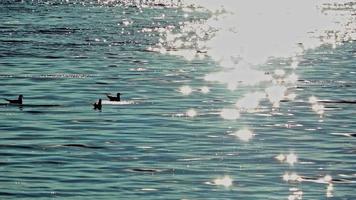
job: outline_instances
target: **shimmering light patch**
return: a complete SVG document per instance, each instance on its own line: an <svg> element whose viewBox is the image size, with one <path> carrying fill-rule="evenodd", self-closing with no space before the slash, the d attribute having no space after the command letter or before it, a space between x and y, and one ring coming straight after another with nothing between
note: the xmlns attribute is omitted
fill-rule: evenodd
<svg viewBox="0 0 356 200"><path fill-rule="evenodd" d="M240 118L240 112L236 109L229 109L225 108L221 110L220 115L223 119L231 120L235 120L239 118Z"/></svg>
<svg viewBox="0 0 356 200"><path fill-rule="evenodd" d="M292 172L294 173L290 173L286 172L283 176L283 180L287 182L300 182L302 181L302 177L301 177L296 173Z"/></svg>
<svg viewBox="0 0 356 200"><path fill-rule="evenodd" d="M278 154L280 155L275 156L275 159L279 161L284 163L288 163L289 165L293 165L298 162L298 156L294 153L289 153L288 155L282 154Z"/></svg>
<svg viewBox="0 0 356 200"><path fill-rule="evenodd" d="M315 104L319 101L318 100L315 96L311 96L310 98L309 96L309 103L311 104Z"/></svg>
<svg viewBox="0 0 356 200"><path fill-rule="evenodd" d="M249 110L251 109L255 109L259 107L259 104L262 99L266 97L266 96L264 93L260 92L255 92L253 93L249 93L247 94L242 98L237 101L235 105L237 108Z"/></svg>
<svg viewBox="0 0 356 200"><path fill-rule="evenodd" d="M290 175L287 171L284 175L283 173L282 179L287 182L288 182L290 178Z"/></svg>
<svg viewBox="0 0 356 200"><path fill-rule="evenodd" d="M231 88L235 88L239 85L254 85L267 81L271 81L272 77L269 75L264 73L264 72L252 69L248 67L244 66L245 67L241 67L234 70L230 70L222 72L212 73L205 76L205 80L208 81L214 81L222 83L227 84L229 89L232 90Z"/></svg>
<svg viewBox="0 0 356 200"><path fill-rule="evenodd" d="M206 94L210 92L210 88L206 86L204 86L200 88L200 91L204 94Z"/></svg>
<svg viewBox="0 0 356 200"><path fill-rule="evenodd" d="M274 72L274 73L276 76L283 77L285 75L285 71L281 69L276 69Z"/></svg>
<svg viewBox="0 0 356 200"><path fill-rule="evenodd" d="M296 69L298 67L299 63L297 59L295 57L292 62L290 67L293 69Z"/></svg>
<svg viewBox="0 0 356 200"><path fill-rule="evenodd" d="M194 109L189 109L186 113L187 116L190 117L196 117L197 115L197 111Z"/></svg>
<svg viewBox="0 0 356 200"><path fill-rule="evenodd" d="M258 64L265 62L269 57L291 57L295 58L307 49L314 48L326 43L336 46L345 41L350 41L356 37L352 30L355 25L351 17L340 15L336 12L329 12L323 9L323 3L329 0L312 1L308 0L291 1L279 0L262 2L258 0L251 0L247 2L244 0L223 0L219 1L197 0L185 0L189 4L202 6L217 14L205 23L214 30L206 29L207 35L213 35L212 39L207 41L205 45L209 50L209 55L215 60L225 65L231 66L237 58L242 59L249 63ZM297 59L294 59L292 65L293 69L297 67ZM194 28L198 30L203 26L199 24ZM228 12L221 12L223 10Z"/></svg>
<svg viewBox="0 0 356 200"><path fill-rule="evenodd" d="M149 188L142 188L141 191L157 191L157 189Z"/></svg>
<svg viewBox="0 0 356 200"><path fill-rule="evenodd" d="M232 178L231 178L228 176L223 176L225 177L215 179L213 182L215 185L220 185L225 187L229 187L232 186L233 181Z"/></svg>
<svg viewBox="0 0 356 200"><path fill-rule="evenodd" d="M196 53L195 55L196 51L195 50L191 50L187 49L188 50L172 51L167 51L164 53L170 53L168 54L173 55L180 56L187 60L192 61L195 57L196 59Z"/></svg>
<svg viewBox="0 0 356 200"><path fill-rule="evenodd" d="M179 91L184 95L190 95L192 92L193 91L191 87L189 86L182 86L182 88L181 86Z"/></svg>
<svg viewBox="0 0 356 200"><path fill-rule="evenodd" d="M289 94L285 97L289 100L296 100L294 99L298 96L294 93L291 93Z"/></svg>
<svg viewBox="0 0 356 200"><path fill-rule="evenodd" d="M184 117L184 113L178 113L171 116L178 117Z"/></svg>
<svg viewBox="0 0 356 200"><path fill-rule="evenodd" d="M287 89L285 86L279 85L273 85L275 86L267 87L265 91L269 100L273 105L273 106L277 107L279 106L279 102L285 98L285 96Z"/></svg>
<svg viewBox="0 0 356 200"><path fill-rule="evenodd" d="M123 20L122 23L124 26L128 26L134 22L127 20Z"/></svg>
<svg viewBox="0 0 356 200"><path fill-rule="evenodd" d="M313 105L312 106L312 110L321 116L324 114L325 106L321 104L315 104Z"/></svg>
<svg viewBox="0 0 356 200"><path fill-rule="evenodd" d="M332 183L329 183L326 190L326 197L329 198L333 197L334 195L333 194L334 188Z"/></svg>
<svg viewBox="0 0 356 200"><path fill-rule="evenodd" d="M292 191L292 194L288 196L288 200L302 200L303 198L303 191L299 190L295 190L297 191Z"/></svg>
<svg viewBox="0 0 356 200"><path fill-rule="evenodd" d="M227 89L231 91L232 91L236 90L238 85L236 85L238 84L234 82L231 82L227 83Z"/></svg>
<svg viewBox="0 0 356 200"><path fill-rule="evenodd" d="M285 158L286 163L288 163L290 165L294 165L298 160L298 158L296 154L292 153L291 153L287 155L286 156L286 160Z"/></svg>
<svg viewBox="0 0 356 200"><path fill-rule="evenodd" d="M327 183L331 183L332 181L332 176L328 175L325 175L323 178L323 180Z"/></svg>
<svg viewBox="0 0 356 200"><path fill-rule="evenodd" d="M246 129L242 129L234 133L230 134L231 135L238 137L241 141L247 142L253 138L254 137L254 133L250 130L245 128Z"/></svg>
<svg viewBox="0 0 356 200"><path fill-rule="evenodd" d="M130 68L130 71L139 71L137 72L147 71L147 69L145 68L138 67L140 68Z"/></svg>
<svg viewBox="0 0 356 200"><path fill-rule="evenodd" d="M283 154L278 154L280 155L275 156L275 160L276 159L281 162L284 162L286 158L287 157Z"/></svg>
<svg viewBox="0 0 356 200"><path fill-rule="evenodd" d="M319 103L317 98L314 96L312 96L309 98L309 102L311 105L312 110L319 115L321 116L319 117L322 117L325 111L325 106L323 104Z"/></svg>
<svg viewBox="0 0 356 200"><path fill-rule="evenodd" d="M298 80L298 76L294 73L290 74L287 78L286 76L285 81L286 83L295 84Z"/></svg>
<svg viewBox="0 0 356 200"><path fill-rule="evenodd" d="M136 148L143 149L152 149L154 147L148 146L139 146Z"/></svg>

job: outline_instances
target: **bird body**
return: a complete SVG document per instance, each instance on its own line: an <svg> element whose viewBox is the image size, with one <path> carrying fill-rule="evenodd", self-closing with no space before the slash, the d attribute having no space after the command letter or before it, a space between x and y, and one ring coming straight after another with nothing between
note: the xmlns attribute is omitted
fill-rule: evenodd
<svg viewBox="0 0 356 200"><path fill-rule="evenodd" d="M102 109L102 99L99 99L97 103L96 101L93 105L95 110L97 109L100 110Z"/></svg>
<svg viewBox="0 0 356 200"><path fill-rule="evenodd" d="M22 104L23 102L23 95L19 95L18 99L10 100L12 99L4 99L7 101L11 104Z"/></svg>
<svg viewBox="0 0 356 200"><path fill-rule="evenodd" d="M121 93L117 93L117 94L116 98L115 96L112 96L108 94L106 95L110 101L121 101L120 97Z"/></svg>

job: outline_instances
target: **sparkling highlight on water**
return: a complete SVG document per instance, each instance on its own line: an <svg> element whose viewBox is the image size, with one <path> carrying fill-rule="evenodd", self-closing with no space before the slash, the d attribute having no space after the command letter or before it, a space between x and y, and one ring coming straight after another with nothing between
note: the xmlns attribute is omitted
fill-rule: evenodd
<svg viewBox="0 0 356 200"><path fill-rule="evenodd" d="M266 94L261 92L255 92L251 93L248 93L246 94L240 99L236 102L235 106L240 109L247 110L251 111L249 110L257 109L259 106L260 101L265 98L266 98Z"/></svg>
<svg viewBox="0 0 356 200"><path fill-rule="evenodd" d="M240 118L240 112L236 109L229 109L225 108L221 110L220 115L223 119L230 120L235 120Z"/></svg>
<svg viewBox="0 0 356 200"><path fill-rule="evenodd" d="M289 182L300 182L302 181L302 177L297 174L298 173L293 172L291 173L287 172L282 176L284 177L282 177L284 181Z"/></svg>
<svg viewBox="0 0 356 200"><path fill-rule="evenodd" d="M197 111L194 109L189 109L186 113L187 116L192 118L197 116Z"/></svg>
<svg viewBox="0 0 356 200"><path fill-rule="evenodd" d="M180 91L179 89L180 93L182 93L184 95L190 95L193 91L191 87L189 86L184 86L180 87Z"/></svg>
<svg viewBox="0 0 356 200"><path fill-rule="evenodd" d="M233 182L232 178L228 176L223 176L225 177L215 179L213 182L216 186L217 185L227 187L228 187L232 186Z"/></svg>
<svg viewBox="0 0 356 200"><path fill-rule="evenodd" d="M286 161L285 159L286 163L288 163L290 165L295 165L293 164L297 163L298 159L297 155L293 153L288 154L286 157Z"/></svg>
<svg viewBox="0 0 356 200"><path fill-rule="evenodd" d="M2 179L4 183L15 181L15 185L4 185L5 197L12 194L25 199L44 197L54 198L69 194L74 198L81 198L84 193L96 193L97 199L128 199L171 198L174 191L182 191L174 196L179 199L195 199L199 192L209 199L285 199L292 200L354 197L352 189L356 175L352 170L355 163L352 159L353 147L350 142L356 137L353 112L355 63L356 20L354 0L108 0L40 0L24 1L0 0L1 64L0 78L2 83L0 104L1 149L6 155L1 161L5 168ZM24 106L7 104L2 98L12 98L21 93L26 97ZM104 95L110 93L123 92L122 101L109 101ZM103 112L94 112L90 103L102 98ZM57 76L57 72L71 72L82 76ZM42 102L53 102L61 106L55 107L42 107ZM76 184L75 191L62 180L73 180ZM99 180L105 184L91 184L91 180ZM50 186L59 191L43 191ZM232 177L240 177L237 183ZM124 186L126 190L114 190ZM44 72L55 76L43 75Z"/></svg>
<svg viewBox="0 0 356 200"><path fill-rule="evenodd" d="M250 130L246 128L244 129L242 129L234 133L230 134L231 135L235 136L236 137L240 140L244 142L247 142L253 138L255 134Z"/></svg>
<svg viewBox="0 0 356 200"><path fill-rule="evenodd" d="M265 89L265 91L269 100L273 105L273 107L279 107L280 101L284 99L285 99L285 97L287 89L285 86L279 85L275 85L270 87L269 87Z"/></svg>
<svg viewBox="0 0 356 200"><path fill-rule="evenodd" d="M311 109L322 118L325 112L325 107L321 102L320 104L318 100L315 96L311 96L309 99L309 103L311 104Z"/></svg>
<svg viewBox="0 0 356 200"><path fill-rule="evenodd" d="M206 94L210 92L210 88L206 86L204 86L200 88L201 93Z"/></svg>
<svg viewBox="0 0 356 200"><path fill-rule="evenodd" d="M286 163L290 165L291 166L292 166L296 163L298 162L298 156L294 153L291 153L287 154L280 154L276 156L275 155L275 159L282 163Z"/></svg>

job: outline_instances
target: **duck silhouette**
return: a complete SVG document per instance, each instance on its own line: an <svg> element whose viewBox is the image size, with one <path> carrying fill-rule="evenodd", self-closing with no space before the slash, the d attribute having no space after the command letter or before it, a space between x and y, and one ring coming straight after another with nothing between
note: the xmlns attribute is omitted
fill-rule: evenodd
<svg viewBox="0 0 356 200"><path fill-rule="evenodd" d="M19 99L10 100L12 99L6 99L5 97L5 100L9 102L11 104L22 104L23 102L23 95L19 95L18 98Z"/></svg>
<svg viewBox="0 0 356 200"><path fill-rule="evenodd" d="M115 96L112 96L109 94L106 95L110 101L121 101L120 97L121 93L117 93L117 94L116 98Z"/></svg>
<svg viewBox="0 0 356 200"><path fill-rule="evenodd" d="M95 110L98 110L96 109L101 110L102 108L102 99L99 99L97 103L96 101L93 105Z"/></svg>

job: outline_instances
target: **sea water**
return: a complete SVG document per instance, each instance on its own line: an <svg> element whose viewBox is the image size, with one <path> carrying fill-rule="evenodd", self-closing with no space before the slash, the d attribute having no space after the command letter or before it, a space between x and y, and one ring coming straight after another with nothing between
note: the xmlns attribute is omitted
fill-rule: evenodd
<svg viewBox="0 0 356 200"><path fill-rule="evenodd" d="M355 2L318 0L286 1L277 0L261 1L204 0L186 1L129 1L31 0L18 1L6 0L0 2L0 97L14 99L20 94L24 95L24 106L9 105L3 100L0 109L0 199L290 199L355 199L356 174L355 167L356 101ZM105 95L121 93L122 102L108 102ZM105 100L102 110L94 110L92 104L100 98Z"/></svg>

